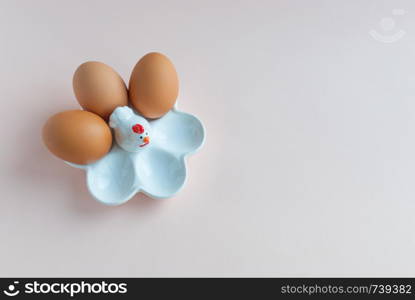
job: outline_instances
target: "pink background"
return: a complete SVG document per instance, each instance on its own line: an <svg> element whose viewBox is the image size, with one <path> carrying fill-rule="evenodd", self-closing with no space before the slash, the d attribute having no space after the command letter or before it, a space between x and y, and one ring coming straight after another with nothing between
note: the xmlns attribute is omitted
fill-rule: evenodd
<svg viewBox="0 0 415 300"><path fill-rule="evenodd" d="M415 180L415 37L415 3L411 1L316 1L1 1L0 6L0 62L1 124L0 276L414 276ZM176 65L181 80L180 109L199 116L205 125L208 137L202 151L190 158L188 183L178 196L168 200L158 201L139 195L120 207L106 207L94 201L87 191L83 172L68 166L48 153L42 144L40 134L43 123L52 113L79 107L72 91L72 75L77 66L88 59L102 61L116 69L127 82L135 62L149 51L160 51L168 55ZM394 43L387 44L372 38L368 32L373 29L383 33L378 21L391 15L393 9L404 9L405 15L392 16L397 25L385 35L402 28L407 35Z"/></svg>

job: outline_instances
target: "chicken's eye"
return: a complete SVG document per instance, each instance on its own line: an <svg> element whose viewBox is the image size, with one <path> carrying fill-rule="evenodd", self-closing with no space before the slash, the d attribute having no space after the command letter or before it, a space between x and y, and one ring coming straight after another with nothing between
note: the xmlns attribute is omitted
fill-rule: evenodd
<svg viewBox="0 0 415 300"><path fill-rule="evenodd" d="M140 135L140 139L143 139L142 135L141 137Z"/></svg>
<svg viewBox="0 0 415 300"><path fill-rule="evenodd" d="M147 137L148 135L148 133L146 132Z"/></svg>

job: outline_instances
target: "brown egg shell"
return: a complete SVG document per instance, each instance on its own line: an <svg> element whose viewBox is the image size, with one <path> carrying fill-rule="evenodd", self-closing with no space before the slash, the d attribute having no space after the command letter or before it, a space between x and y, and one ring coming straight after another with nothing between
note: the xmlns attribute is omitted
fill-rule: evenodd
<svg viewBox="0 0 415 300"><path fill-rule="evenodd" d="M73 88L76 98L83 109L97 114L106 120L107 120L115 108L119 106L124 106L128 104L128 94L126 86L120 75L113 69L104 63L91 61L84 63L78 67L73 76Z"/></svg>
<svg viewBox="0 0 415 300"><path fill-rule="evenodd" d="M79 110L70 110L55 114L48 119L43 128L42 136L45 144L51 153L66 161L78 164L89 164L103 157L110 150L112 143L112 134L110 129L106 122L99 116L90 112Z"/></svg>
<svg viewBox="0 0 415 300"><path fill-rule="evenodd" d="M178 96L179 84L177 73L173 64L164 54L152 52L141 58L135 66L132 72L129 83L129 98L134 108L143 116L149 118L159 118L168 112L174 105Z"/></svg>

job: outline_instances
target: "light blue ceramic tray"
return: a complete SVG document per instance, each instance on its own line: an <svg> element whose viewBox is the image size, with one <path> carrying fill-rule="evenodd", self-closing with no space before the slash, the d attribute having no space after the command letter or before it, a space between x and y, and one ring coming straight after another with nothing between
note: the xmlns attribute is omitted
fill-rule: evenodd
<svg viewBox="0 0 415 300"><path fill-rule="evenodd" d="M130 199L137 193L141 192L153 198L169 198L175 195L184 185L187 177L186 166L186 157L194 153L202 147L205 137L205 130L200 120L194 116L180 111L175 107L160 119L148 121L151 129L150 143L138 152L129 152L120 147L114 139L113 147L107 155L98 161L87 165L78 165L66 162L72 166L86 170L87 187L94 198L107 205L118 205L124 203Z"/></svg>

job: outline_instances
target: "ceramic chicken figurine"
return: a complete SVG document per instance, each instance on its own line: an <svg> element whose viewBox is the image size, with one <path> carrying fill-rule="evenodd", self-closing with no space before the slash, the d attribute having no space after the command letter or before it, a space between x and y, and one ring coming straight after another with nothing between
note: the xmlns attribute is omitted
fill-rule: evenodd
<svg viewBox="0 0 415 300"><path fill-rule="evenodd" d="M140 116L134 113L132 109L127 106L122 106L124 107L119 107L114 110L110 117L110 127L114 129L115 137L117 144L122 148L127 151L132 152L139 152L148 146L150 142L150 125L147 120Z"/></svg>

